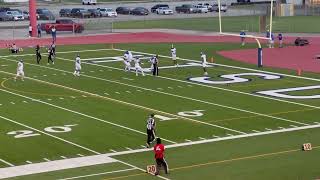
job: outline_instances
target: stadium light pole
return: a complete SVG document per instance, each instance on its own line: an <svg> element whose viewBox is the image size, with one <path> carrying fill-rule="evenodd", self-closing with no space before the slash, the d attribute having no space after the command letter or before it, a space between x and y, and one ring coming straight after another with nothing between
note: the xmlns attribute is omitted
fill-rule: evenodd
<svg viewBox="0 0 320 180"><path fill-rule="evenodd" d="M36 37L37 35L37 24L36 9L36 0L29 0L29 16L30 24L32 27L32 37Z"/></svg>
<svg viewBox="0 0 320 180"><path fill-rule="evenodd" d="M219 32L221 35L222 31L221 18L221 13L220 4L221 4L220 0L218 0L218 9L219 23Z"/></svg>

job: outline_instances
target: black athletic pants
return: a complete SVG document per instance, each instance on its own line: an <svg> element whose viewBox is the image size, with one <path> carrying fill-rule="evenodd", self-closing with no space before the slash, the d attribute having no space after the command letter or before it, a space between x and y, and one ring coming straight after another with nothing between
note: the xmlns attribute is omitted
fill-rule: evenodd
<svg viewBox="0 0 320 180"><path fill-rule="evenodd" d="M156 159L156 173L154 174L159 175L159 171L161 167L163 167L165 171L165 172L167 175L169 171L167 162L166 162L164 158L159 158L161 159Z"/></svg>
<svg viewBox="0 0 320 180"><path fill-rule="evenodd" d="M41 59L42 59L42 57L40 53L36 53L37 63L38 64L39 64Z"/></svg>
<svg viewBox="0 0 320 180"><path fill-rule="evenodd" d="M158 73L159 69L158 68L158 64L153 64L153 74L154 76L158 76Z"/></svg>
<svg viewBox="0 0 320 180"><path fill-rule="evenodd" d="M153 142L155 138L155 134L154 130L151 130L147 129L147 143L150 147L151 142Z"/></svg>

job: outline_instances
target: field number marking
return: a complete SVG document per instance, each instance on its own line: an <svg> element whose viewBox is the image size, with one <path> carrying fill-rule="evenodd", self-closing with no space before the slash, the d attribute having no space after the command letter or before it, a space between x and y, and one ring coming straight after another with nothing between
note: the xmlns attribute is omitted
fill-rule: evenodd
<svg viewBox="0 0 320 180"><path fill-rule="evenodd" d="M201 112L206 110L193 110L191 111L186 111L178 112L177 115L187 117L199 117L205 115ZM174 117L169 117L161 115L155 115L155 119L156 118L160 119L160 121L165 121L179 119Z"/></svg>
<svg viewBox="0 0 320 180"><path fill-rule="evenodd" d="M7 133L7 135L14 135L14 138L23 138L37 136L42 135L31 130L18 130L16 131L12 131ZM76 126L78 124L73 124L73 125L55 126L48 127L44 128L44 131L52 133L64 133L72 131L72 126Z"/></svg>

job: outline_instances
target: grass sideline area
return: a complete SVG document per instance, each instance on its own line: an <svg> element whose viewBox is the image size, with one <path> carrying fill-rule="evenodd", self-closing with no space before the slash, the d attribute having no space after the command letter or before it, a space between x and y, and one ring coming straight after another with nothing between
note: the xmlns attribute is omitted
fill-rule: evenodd
<svg viewBox="0 0 320 180"><path fill-rule="evenodd" d="M256 48L256 44L248 44L243 48L237 43L179 43L174 45L177 49L178 60L180 67L172 67L172 61L169 57L171 44L116 44L112 50L110 45L92 45L58 46L55 65L47 65L44 50L41 64L37 66L33 49L26 49L17 56L13 56L6 50L1 50L0 63L0 120L0 139L5 145L0 150L0 168L10 167L3 160L15 166L80 157L94 155L98 153L113 153L144 149L145 139L145 125L148 114L155 113L168 119L163 121L157 117L157 135L163 138L166 145L171 145L230 137L231 139L186 146L168 148L166 153L171 172L163 177L170 179L299 179L315 179L320 177L320 172L317 166L319 153L319 128L296 130L291 128L303 128L319 124L320 99L272 99L268 97L256 96L255 91L314 85L319 84L320 74L304 73L307 78L290 76L295 74L287 70L267 68L256 68L256 66L233 61L217 55L215 51L245 48ZM96 179L160 179L143 172L147 165L154 163L152 152L139 152L130 154L111 155L117 162L18 177L12 179ZM250 81L225 85L209 85L193 82L189 78L201 77L203 73L200 63L200 52L206 52L209 61L212 56L217 64L208 68L210 80L223 81L221 75L253 72L261 69L266 75L270 71L283 74L280 79L266 80L256 76L246 76ZM121 57L126 49L134 51L134 55L142 55L143 68L150 68L148 58L155 53L160 53L160 76L136 76L131 72L124 72ZM27 80L14 82L12 78L15 74L17 60L24 59ZM82 73L80 77L73 77L75 55L79 52L82 59ZM320 94L318 89L310 91L294 92L290 95L305 95ZM312 143L314 150L307 152L301 151L302 143ZM247 137L247 134L281 131L279 133ZM242 138L232 139L243 134Z"/></svg>
<svg viewBox="0 0 320 180"><path fill-rule="evenodd" d="M206 31L210 31L219 32L219 22L218 17L210 17L208 18L196 18L174 19L157 20L137 21L128 21L114 22L114 29L150 29L155 28L174 29L191 30ZM273 17L273 32L302 33L320 33L320 27L319 23L315 23L318 21L318 16L292 16L288 17ZM222 16L222 30L225 32L239 32L242 30L247 30L251 32L259 32L259 16Z"/></svg>

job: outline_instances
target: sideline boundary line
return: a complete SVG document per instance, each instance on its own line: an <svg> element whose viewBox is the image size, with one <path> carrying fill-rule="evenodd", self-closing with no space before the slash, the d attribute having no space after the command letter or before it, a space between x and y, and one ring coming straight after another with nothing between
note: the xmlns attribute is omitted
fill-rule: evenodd
<svg viewBox="0 0 320 180"><path fill-rule="evenodd" d="M176 144L168 145L167 144L166 149L171 148L184 147L194 145L205 144L215 142L230 140L240 139L244 138L261 136L266 135L276 134L288 132L292 132L302 130L320 128L320 124L316 125L304 126L300 127L292 128L277 130L262 132L248 134L242 135L229 136L218 138L202 140L190 142ZM153 151L152 147L147 149L141 149L125 151L113 153L109 153L97 155L73 158L75 159L86 158L90 159L93 158L102 159L107 157L109 158L111 157L116 160L114 156L125 155L144 152L151 151ZM45 163L53 163L56 161L51 161L49 162L45 162L32 164L22 165L25 167L31 167L35 165L40 167ZM12 167L4 168L0 169L0 173L2 169L4 172L8 169L18 169L22 166L15 166L17 167ZM137 167L132 166L130 167L136 168L140 170L145 172L145 170ZM61 161L68 161L68 159L64 159L62 160L58 160ZM122 162L118 160L117 160L117 161Z"/></svg>
<svg viewBox="0 0 320 180"><path fill-rule="evenodd" d="M113 83L120 84L126 86L142 89L144 90L166 95L180 98L198 102L216 106L228 109L230 109L238 111L256 115L259 116L268 117L268 118L280 120L297 124L304 125L309 125L309 124L291 120L284 118L274 116L266 114L260 113L255 112L238 108L233 107L215 103L192 98L188 97L165 92L153 90L153 89L146 88L139 86L132 85L125 83L120 82L97 77L84 74L82 76L90 78L104 81ZM88 63L84 62L83 64L91 65L96 66L110 68L123 71L122 69L103 65ZM64 58L58 58L60 57L56 58L59 59L72 62L72 60ZM53 68L51 68L57 70L64 71L64 70ZM152 76L149 74L145 74L150 76Z"/></svg>

